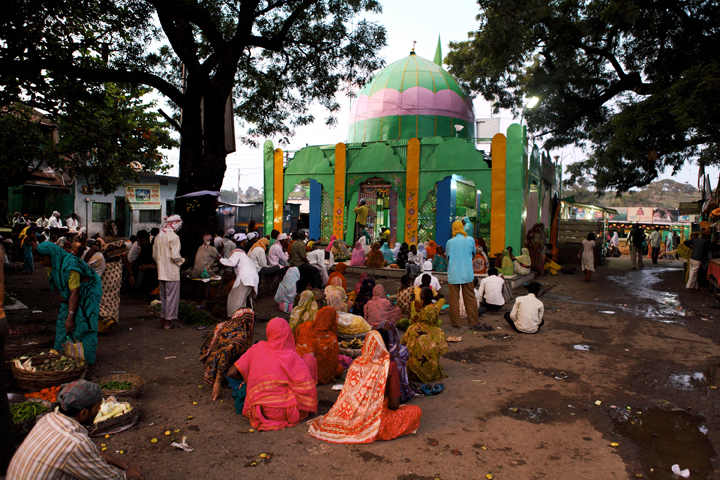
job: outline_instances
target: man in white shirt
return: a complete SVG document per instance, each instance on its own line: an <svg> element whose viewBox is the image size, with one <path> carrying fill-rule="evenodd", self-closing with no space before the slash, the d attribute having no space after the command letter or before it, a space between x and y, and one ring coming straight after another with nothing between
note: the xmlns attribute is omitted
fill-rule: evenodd
<svg viewBox="0 0 720 480"><path fill-rule="evenodd" d="M409 253L407 262L405 266L405 273L411 275L415 276L420 274L422 270L422 266L424 262L423 254L417 251L416 245L413 244Z"/></svg>
<svg viewBox="0 0 720 480"><path fill-rule="evenodd" d="M289 266L289 254L286 250L289 243L287 234L282 233L278 235L277 240L270 248L268 255L268 262L270 266L280 265L281 266Z"/></svg>
<svg viewBox="0 0 720 480"><path fill-rule="evenodd" d="M130 247L128 254L128 261L132 263L136 261L139 255L141 250L141 246L137 240L137 236L135 236L135 239ZM137 232L139 235L141 231L146 233L146 231L142 230ZM133 240L133 237L130 238Z"/></svg>
<svg viewBox="0 0 720 480"><path fill-rule="evenodd" d="M655 226L654 230L651 234L649 238L649 244L651 248L652 256L652 264L658 264L658 259L662 243L662 234L659 226Z"/></svg>
<svg viewBox="0 0 720 480"><path fill-rule="evenodd" d="M422 275L418 275L414 282L414 286L417 287L421 286L423 276L426 274L431 277L430 286L438 292L441 290L441 285L439 281L436 277L431 274L432 270L432 262L426 260L423 264L423 270Z"/></svg>
<svg viewBox="0 0 720 480"><path fill-rule="evenodd" d="M219 253L220 252L222 251L223 241L223 231L221 230L217 230L213 241L213 245Z"/></svg>
<svg viewBox="0 0 720 480"><path fill-rule="evenodd" d="M258 274L252 261L244 251L240 248L236 248L228 259L223 258L219 259L221 264L233 268L236 279L227 301L227 314L228 318L232 317L237 310L246 307L247 300L250 295L254 297L257 295L259 280Z"/></svg>
<svg viewBox="0 0 720 480"><path fill-rule="evenodd" d="M48 228L49 222L44 213L40 218L38 218L35 225L43 230L47 228Z"/></svg>
<svg viewBox="0 0 720 480"><path fill-rule="evenodd" d="M181 243L176 231L182 227L182 221L179 215L173 215L167 218L153 244L153 257L156 262L161 305L161 328L168 330L182 328L171 322L178 318L178 314L180 298L180 266L186 260L180 256Z"/></svg>
<svg viewBox="0 0 720 480"><path fill-rule="evenodd" d="M260 238L250 249L248 256L252 261L258 274L262 276L274 275L283 268L279 265L269 266L266 250L269 242L266 238Z"/></svg>
<svg viewBox="0 0 720 480"><path fill-rule="evenodd" d="M66 222L66 227L67 225L68 229L73 229L77 230L79 227L79 222L76 213L72 213L70 217L68 218Z"/></svg>
<svg viewBox="0 0 720 480"><path fill-rule="evenodd" d="M222 254L225 259L229 258L236 247L236 243L232 240L235 238L235 229L231 229L227 231L225 240L224 238L223 243Z"/></svg>
<svg viewBox="0 0 720 480"><path fill-rule="evenodd" d="M505 302L502 291L505 280L498 276L498 269L494 267L488 270L488 276L481 281L477 295L482 300L482 306L488 311L499 311L503 306Z"/></svg>
<svg viewBox="0 0 720 480"><path fill-rule="evenodd" d="M52 229L53 228L62 228L63 225L60 217L60 213L58 211L54 211L48 222L48 228Z"/></svg>
<svg viewBox="0 0 720 480"><path fill-rule="evenodd" d="M519 333L532 334L537 333L544 324L543 316L544 314L544 305L536 296L542 286L537 282L531 282L528 286L528 295L516 298L515 304L511 312L505 313L504 318L514 330Z"/></svg>

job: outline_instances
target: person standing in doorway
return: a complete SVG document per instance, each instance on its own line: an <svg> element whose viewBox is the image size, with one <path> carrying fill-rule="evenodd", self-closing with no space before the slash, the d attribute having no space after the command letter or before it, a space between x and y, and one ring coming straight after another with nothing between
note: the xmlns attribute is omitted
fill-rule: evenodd
<svg viewBox="0 0 720 480"><path fill-rule="evenodd" d="M160 328L167 330L182 328L177 325L173 324L173 320L177 320L180 300L180 267L186 260L180 256L181 244L180 240L176 232L182 227L182 221L180 215L173 215L167 218L153 244L153 256L157 265L161 306L161 321Z"/></svg>
<svg viewBox="0 0 720 480"><path fill-rule="evenodd" d="M659 226L655 226L654 230L651 234L649 240L650 245L651 249L652 261L653 264L658 264L658 259L662 242L662 234Z"/></svg>
<svg viewBox="0 0 720 480"><path fill-rule="evenodd" d="M478 329L478 312L474 289L474 273L472 263L475 252L475 244L473 238L468 236L464 229L462 221L455 221L452 226L452 238L447 242L446 253L448 260L449 305L451 325L457 328L461 328L459 297L462 293L469 323L471 329Z"/></svg>
<svg viewBox="0 0 720 480"><path fill-rule="evenodd" d="M355 207L353 211L356 215L355 242L358 239L362 231L366 230L368 212L368 208L366 205L366 199L361 199L357 207Z"/></svg>

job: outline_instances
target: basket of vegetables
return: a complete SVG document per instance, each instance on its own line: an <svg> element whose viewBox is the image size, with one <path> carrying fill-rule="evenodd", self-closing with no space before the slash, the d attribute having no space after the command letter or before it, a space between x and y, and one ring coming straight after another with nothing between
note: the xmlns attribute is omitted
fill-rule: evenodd
<svg viewBox="0 0 720 480"><path fill-rule="evenodd" d="M55 338L51 335L43 335L31 334L29 335L25 335L9 336L6 342L5 349L5 354L9 357L13 357L27 354L35 350L46 348L53 345Z"/></svg>
<svg viewBox="0 0 720 480"><path fill-rule="evenodd" d="M359 338L356 338L350 341L345 340L339 341L339 354L347 356L351 358L356 358L362 355L362 347L365 341Z"/></svg>
<svg viewBox="0 0 720 480"><path fill-rule="evenodd" d="M113 374L96 379L94 382L100 386L105 396L111 396L134 397L139 395L145 383L141 377L131 374Z"/></svg>
<svg viewBox="0 0 720 480"><path fill-rule="evenodd" d="M50 402L41 399L23 398L9 398L10 410L13 420L16 435L18 438L23 437L28 434L35 424L36 420L41 416L51 411L53 406Z"/></svg>
<svg viewBox="0 0 720 480"><path fill-rule="evenodd" d="M118 433L126 430L133 426L138 420L140 411L139 404L134 399L111 396L103 400L101 407L92 425L86 427L90 436L95 437Z"/></svg>
<svg viewBox="0 0 720 480"><path fill-rule="evenodd" d="M43 354L30 357L22 357L13 360L12 371L19 387L31 390L36 390L59 385L73 381L84 376L87 368L86 360L53 353Z"/></svg>
<svg viewBox="0 0 720 480"><path fill-rule="evenodd" d="M54 404L57 400L57 395L61 389L61 385L57 385L57 386L45 388L37 392L30 393L25 395L26 398L43 400Z"/></svg>

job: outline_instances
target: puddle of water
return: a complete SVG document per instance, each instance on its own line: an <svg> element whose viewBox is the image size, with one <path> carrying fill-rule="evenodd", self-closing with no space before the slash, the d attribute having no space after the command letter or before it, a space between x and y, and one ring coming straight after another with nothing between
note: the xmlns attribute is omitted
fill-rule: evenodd
<svg viewBox="0 0 720 480"><path fill-rule="evenodd" d="M707 430L703 418L692 415L683 409L648 406L639 411L619 409L610 411L617 433L631 441L637 447L639 459L646 473L650 476L650 468L655 469L650 478L657 479L673 479L671 468L673 464L679 464L681 469L690 468L692 478L706 478L712 471L711 459L715 456L711 443L705 434Z"/></svg>
<svg viewBox="0 0 720 480"><path fill-rule="evenodd" d="M538 407L506 407L504 413L509 417L538 424L543 422L548 418L549 414L546 410Z"/></svg>
<svg viewBox="0 0 720 480"><path fill-rule="evenodd" d="M667 323L682 323L681 317L685 317L685 311L681 305L677 294L656 290L653 286L663 281L658 273L669 270L680 271L679 267L667 265L662 268L645 268L624 273L623 275L616 275L607 277L618 285L618 291L631 296L632 300L627 307L621 307L624 311L656 321Z"/></svg>
<svg viewBox="0 0 720 480"><path fill-rule="evenodd" d="M668 377L667 385L674 388L682 390L691 390L697 388L701 388L707 386L707 380L705 376L702 372L691 372L689 373L673 374Z"/></svg>
<svg viewBox="0 0 720 480"><path fill-rule="evenodd" d="M580 344L575 344L577 345L573 345L573 347L575 350L582 351L592 351L596 350L596 347L588 345Z"/></svg>

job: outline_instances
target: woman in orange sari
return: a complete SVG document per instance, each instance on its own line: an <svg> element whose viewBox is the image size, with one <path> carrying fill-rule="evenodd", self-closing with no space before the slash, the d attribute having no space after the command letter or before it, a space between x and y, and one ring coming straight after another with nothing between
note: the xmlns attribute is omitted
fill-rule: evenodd
<svg viewBox="0 0 720 480"><path fill-rule="evenodd" d="M269 321L266 328L267 341L261 341L251 347L229 370L227 376L234 379L247 381L247 394L242 413L249 418L252 428L259 430L277 430L295 425L310 414L317 412L317 365L314 355L306 354L301 357L296 351L293 336L287 321L281 318L275 318Z"/></svg>
<svg viewBox="0 0 720 480"><path fill-rule="evenodd" d="M427 247L426 248L427 255L427 259L432 261L437 251L437 245L435 241L434 240L430 240Z"/></svg>
<svg viewBox="0 0 720 480"><path fill-rule="evenodd" d="M372 331L367 334L362 350L362 355L354 361L349 369L344 386L335 404L327 414L311 421L308 433L313 437L333 443L346 444L355 444L370 443L376 440L389 440L416 432L419 427L422 414L420 407L412 405L400 405L400 383L397 365L390 359L385 340L379 331Z"/></svg>
<svg viewBox="0 0 720 480"><path fill-rule="evenodd" d="M313 354L317 362L318 384L326 384L342 374L343 368L339 362L339 345L337 337L337 328L338 314L336 310L331 307L323 307L316 315L314 321L301 324L294 332L297 355Z"/></svg>
<svg viewBox="0 0 720 480"><path fill-rule="evenodd" d="M334 266L335 271L329 275L328 280L329 285L334 278L340 278L342 282L342 286L347 293L347 281L344 275L348 264L343 263L339 263Z"/></svg>

